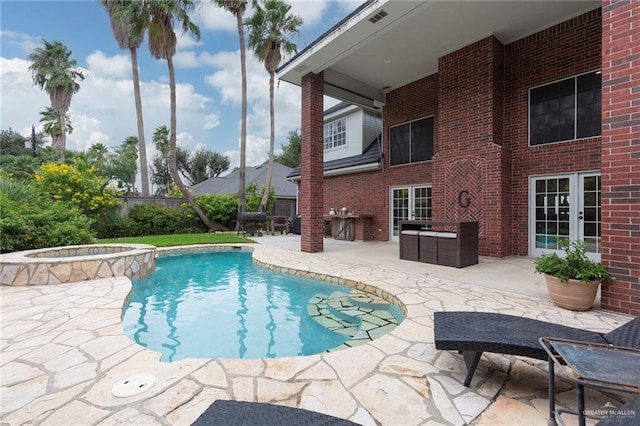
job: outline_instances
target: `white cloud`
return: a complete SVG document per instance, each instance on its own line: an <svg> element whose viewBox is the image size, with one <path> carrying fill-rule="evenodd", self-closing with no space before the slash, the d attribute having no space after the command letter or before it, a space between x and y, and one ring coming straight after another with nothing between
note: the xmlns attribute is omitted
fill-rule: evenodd
<svg viewBox="0 0 640 426"><path fill-rule="evenodd" d="M87 62L91 75L95 77L104 77L116 79L121 78L131 78L131 64L130 57L125 55L116 55L108 58L102 51L98 50L87 57Z"/></svg>
<svg viewBox="0 0 640 426"><path fill-rule="evenodd" d="M329 1L325 0L290 0L289 4L291 5L291 13L292 13L302 18L305 26L312 27L320 23L321 23L323 14L327 10Z"/></svg>
<svg viewBox="0 0 640 426"><path fill-rule="evenodd" d="M237 32L237 22L234 15L222 8L216 6L211 2L201 2L201 6L198 8L197 13L193 18L196 24L200 27L201 31L209 30L210 31L228 31Z"/></svg>
<svg viewBox="0 0 640 426"><path fill-rule="evenodd" d="M11 31L4 30L0 30L0 38L2 39L2 43L11 46L17 46L21 50L26 53L30 53L37 47L42 45L42 40L38 37L34 37L23 33L19 33Z"/></svg>
<svg viewBox="0 0 640 426"><path fill-rule="evenodd" d="M176 29L177 43L176 49L179 51L181 50L190 49L202 45L202 42L196 40L194 36L189 33L183 33L181 29Z"/></svg>

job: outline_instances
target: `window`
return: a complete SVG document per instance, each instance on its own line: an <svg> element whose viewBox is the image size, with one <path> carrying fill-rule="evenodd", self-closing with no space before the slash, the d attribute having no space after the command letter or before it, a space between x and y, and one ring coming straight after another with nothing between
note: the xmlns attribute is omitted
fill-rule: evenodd
<svg viewBox="0 0 640 426"><path fill-rule="evenodd" d="M324 150L328 150L342 146L345 146L347 142L346 133L346 118L343 118L324 125Z"/></svg>
<svg viewBox="0 0 640 426"><path fill-rule="evenodd" d="M598 71L585 74L531 89L529 100L529 133L530 145L538 145L555 142L601 135L601 76Z"/></svg>
<svg viewBox="0 0 640 426"><path fill-rule="evenodd" d="M394 165L418 162L432 159L434 146L434 117L430 117L397 126L391 127L389 131L390 151L390 165Z"/></svg>

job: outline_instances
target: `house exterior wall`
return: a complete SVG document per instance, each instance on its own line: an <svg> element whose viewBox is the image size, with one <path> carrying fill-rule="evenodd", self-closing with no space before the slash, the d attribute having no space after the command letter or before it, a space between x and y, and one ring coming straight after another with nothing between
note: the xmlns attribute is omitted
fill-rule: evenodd
<svg viewBox="0 0 640 426"><path fill-rule="evenodd" d="M601 13L598 9L568 21L554 26L505 46L505 98L504 131L505 145L512 154L513 164L511 180L513 193L512 204L511 253L515 255L528 255L528 198L529 176L581 171L600 170L600 137L533 146L528 145L528 97L530 88L601 68Z"/></svg>
<svg viewBox="0 0 640 426"><path fill-rule="evenodd" d="M604 0L602 9L592 11L504 46L493 35L440 58L438 73L420 79L388 93L384 110L383 135L384 168L379 171L325 178L323 211L344 205L358 213L374 213L374 239L389 239L389 187L427 184L432 186L433 214L434 219L478 220L480 224L480 254L487 256L527 255L529 251L529 182L531 176L584 172L602 172L602 262L610 268L617 281L602 289L602 308L640 316L640 132L640 34L635 27L640 10L640 2ZM602 73L602 136L529 147L528 139L528 115L529 91L532 87L600 69ZM435 154L431 161L389 167L389 127L435 114ZM472 202L467 210L458 205L456 196L459 190L469 190Z"/></svg>
<svg viewBox="0 0 640 426"><path fill-rule="evenodd" d="M622 2L605 0L603 4L602 26L603 36L602 79L603 83L602 182L602 208L603 224L602 263L609 267L616 279L612 284L602 288L601 306L606 309L640 316L640 32L638 26L640 11L640 2Z"/></svg>
<svg viewBox="0 0 640 426"><path fill-rule="evenodd" d="M361 142L363 138L363 113L361 109L348 108L340 114L332 115L324 123L329 123L338 120L342 118L346 118L346 145L324 151L324 161L330 161L351 156L359 155L362 153Z"/></svg>
<svg viewBox="0 0 640 426"><path fill-rule="evenodd" d="M371 112L363 110L362 121L363 134L362 139L361 149L360 153L366 148L368 147L371 142L381 134L382 130L382 118L380 113L376 113L375 115Z"/></svg>

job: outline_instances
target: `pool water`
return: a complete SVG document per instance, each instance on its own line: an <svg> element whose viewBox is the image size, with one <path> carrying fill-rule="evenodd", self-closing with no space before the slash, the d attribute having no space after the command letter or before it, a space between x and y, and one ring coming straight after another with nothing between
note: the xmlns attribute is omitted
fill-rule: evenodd
<svg viewBox="0 0 640 426"><path fill-rule="evenodd" d="M350 293L351 288L274 272L254 265L251 252L236 250L171 255L158 258L155 273L133 281L132 294L124 312L122 324L124 332L137 343L162 354L162 361L173 361L191 357L202 358L268 358L316 354L344 344L351 337L326 329L308 315L309 300L317 300L319 295L329 295L336 292Z"/></svg>

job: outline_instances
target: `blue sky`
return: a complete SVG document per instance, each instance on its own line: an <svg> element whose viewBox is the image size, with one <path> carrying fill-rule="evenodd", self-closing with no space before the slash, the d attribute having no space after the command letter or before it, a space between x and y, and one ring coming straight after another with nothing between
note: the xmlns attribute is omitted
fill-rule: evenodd
<svg viewBox="0 0 640 426"><path fill-rule="evenodd" d="M106 12L97 1L2 1L0 5L1 27L0 73L1 104L0 127L28 135L32 124L39 126L39 112L50 104L48 95L32 84L27 57L43 40L60 41L72 50L72 56L87 76L71 103L71 119L74 131L67 139L68 149L85 150L94 143L100 142L111 147L118 146L127 136L137 135L129 50L120 50L114 38ZM200 2L192 17L201 29L201 40L179 34L178 50L174 59L177 83L178 121L178 145L191 149L203 146L230 157L232 168L239 162L240 82L239 48L234 17L228 12L213 6L211 2ZM268 74L252 53L248 51L248 118L247 165L258 165L267 159L269 130ZM149 158L154 154L151 136L156 126L169 124L169 92L166 62L152 59L145 40L139 51L139 66L142 89L145 132ZM301 50L358 6L359 1L290 0L293 12L305 19L300 34L291 39ZM276 150L286 141L287 132L300 127L300 89L283 81L276 89Z"/></svg>

